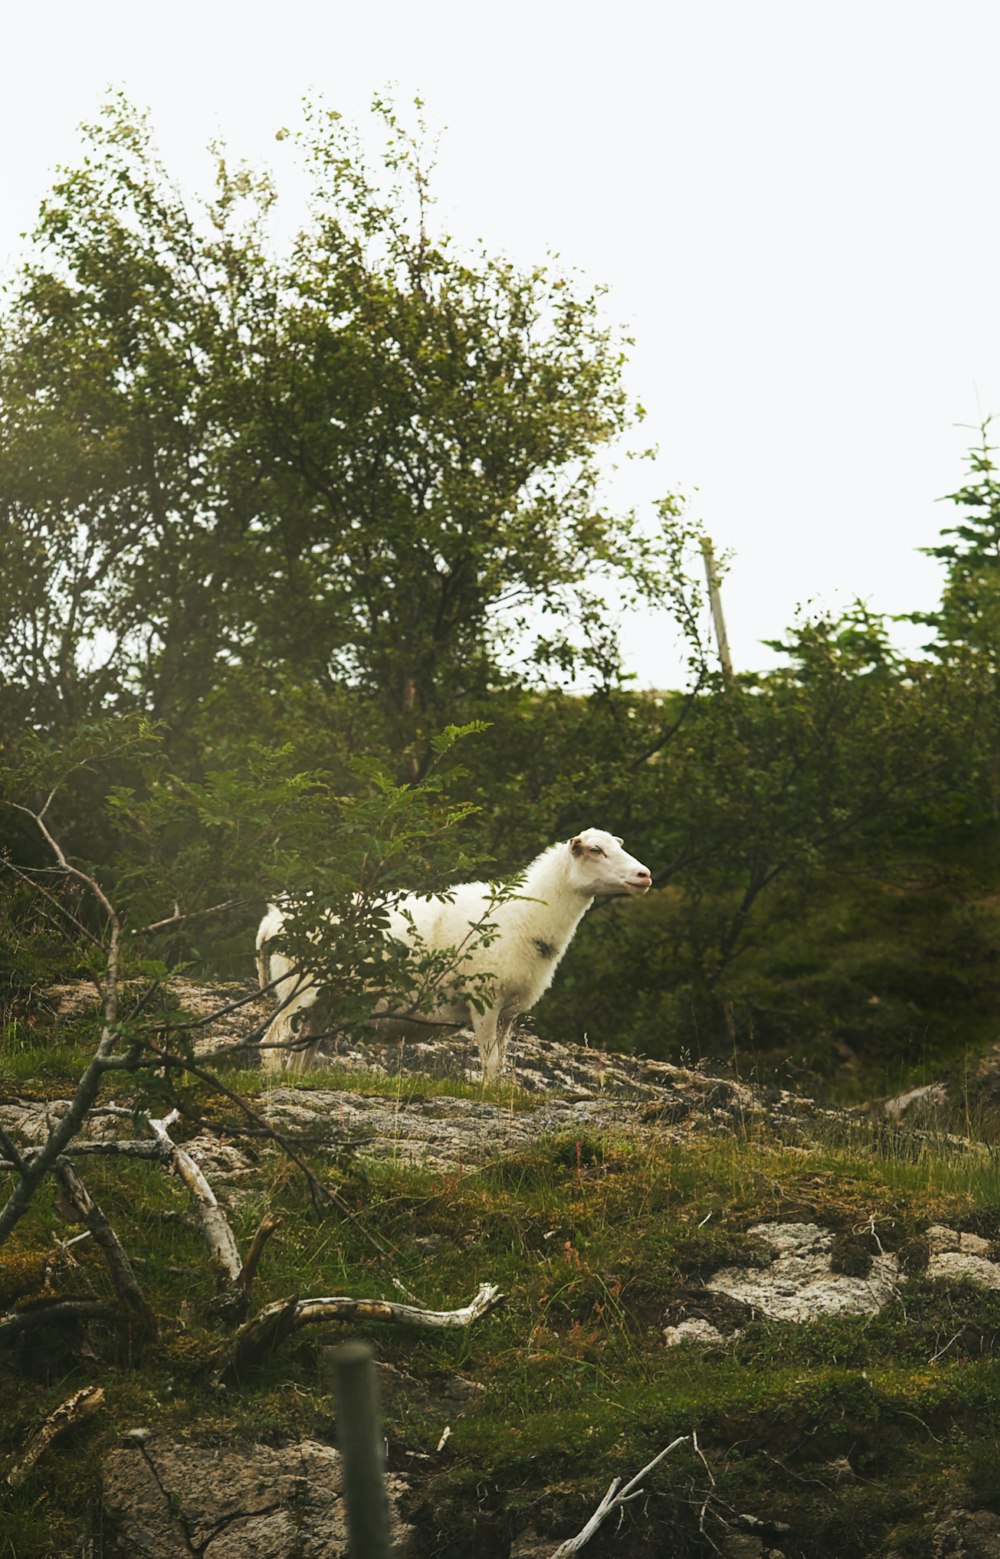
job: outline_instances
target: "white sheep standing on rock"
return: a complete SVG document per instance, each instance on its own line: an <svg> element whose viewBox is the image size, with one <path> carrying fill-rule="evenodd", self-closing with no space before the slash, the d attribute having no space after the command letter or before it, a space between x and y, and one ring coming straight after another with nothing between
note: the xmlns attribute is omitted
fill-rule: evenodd
<svg viewBox="0 0 1000 1559"><path fill-rule="evenodd" d="M529 1010L546 991L582 917L598 895L644 895L651 886L651 872L622 848L622 840L592 827L543 851L528 867L514 897L497 899L497 889L484 881L461 884L448 891L447 897L404 896L389 908L388 936L425 950L460 949L460 979L466 990L486 990L488 1004L482 1013L466 998L446 991L431 1013L376 1019L377 1030L405 1037L426 1036L429 1023L473 1028L480 1054L484 1081L495 1081L502 1069L506 1036L517 1014ZM270 905L257 933L258 970L262 989L272 984L279 1006L265 1037L262 1062L267 1070L303 1070L310 1064L316 1048L301 1044L308 1033L306 1013L318 1000L322 989L281 952L267 947L285 925L282 908ZM492 928L489 940L479 940L478 931L485 921Z"/></svg>

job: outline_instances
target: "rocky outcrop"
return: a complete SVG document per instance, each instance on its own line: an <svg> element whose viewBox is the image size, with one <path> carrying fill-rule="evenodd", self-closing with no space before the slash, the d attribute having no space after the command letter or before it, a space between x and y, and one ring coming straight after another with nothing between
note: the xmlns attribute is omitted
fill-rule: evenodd
<svg viewBox="0 0 1000 1559"><path fill-rule="evenodd" d="M807 1322L821 1316L874 1314L895 1297L906 1275L896 1254L882 1250L874 1236L846 1240L813 1223L774 1223L757 1224L746 1232L769 1248L772 1257L768 1265L723 1268L706 1280L706 1289L742 1303L752 1311L774 1320ZM993 1248L987 1240L935 1224L926 1233L928 1257L926 1276L932 1279L968 1280L983 1288L1000 1288L1000 1266L991 1258ZM667 1341L693 1340L690 1331L685 1339L668 1337Z"/></svg>
<svg viewBox="0 0 1000 1559"><path fill-rule="evenodd" d="M775 1320L806 1321L820 1316L874 1314L895 1295L899 1279L895 1256L880 1253L872 1257L866 1273L855 1275L833 1269L834 1234L812 1223L766 1223L752 1227L747 1233L765 1243L773 1253L771 1263L765 1267L723 1268L706 1281L707 1289L718 1291L751 1307L754 1311Z"/></svg>
<svg viewBox="0 0 1000 1559"><path fill-rule="evenodd" d="M342 1494L340 1457L334 1448L309 1440L281 1450L262 1445L200 1446L145 1437L140 1430L127 1447L109 1453L103 1468L104 1559L193 1559L243 1559L252 1554L273 1559L345 1559L347 1552L346 1514ZM407 1553L412 1530L401 1522L395 1507L405 1485L397 1476L387 1478L395 1554Z"/></svg>
<svg viewBox="0 0 1000 1559"><path fill-rule="evenodd" d="M847 1119L781 1089L765 1090L690 1068L520 1035L508 1043L509 1063L500 1093L489 1100L420 1089L421 1079L451 1078L473 1086L480 1081L479 1054L471 1034L448 1035L420 1042L345 1039L329 1042L325 1061L331 1068L373 1080L373 1088L275 1087L253 1101L267 1123L280 1132L338 1151L348 1145L362 1155L383 1160L387 1157L451 1171L475 1167L504 1153L521 1151L542 1136L610 1130L674 1140L763 1126L790 1140L806 1140L816 1121ZM245 1060L271 1008L244 985L213 986L176 978L168 983L177 1012L202 1023L223 1006L230 1010L195 1030L196 1051L205 1062L229 1053ZM69 1101L34 1099L27 1095L0 1097L0 1123L22 1141L41 1142ZM185 1145L213 1181L235 1183L252 1169L252 1157L236 1141L203 1133ZM47 1003L64 1021L71 1021L97 1004L92 988L84 983L50 988ZM92 1111L81 1138L126 1138L132 1131L130 1112L109 1105Z"/></svg>

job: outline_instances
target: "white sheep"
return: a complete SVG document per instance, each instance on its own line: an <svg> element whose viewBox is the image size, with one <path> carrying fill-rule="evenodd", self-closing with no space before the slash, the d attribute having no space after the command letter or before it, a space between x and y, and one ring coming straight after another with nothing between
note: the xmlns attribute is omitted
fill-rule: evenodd
<svg viewBox="0 0 1000 1559"><path fill-rule="evenodd" d="M514 896L497 899L496 888L484 882L463 883L448 891L448 897L404 896L389 908L389 936L424 950L459 948L461 961L457 976L466 992L484 990L489 1003L481 1013L465 996L444 991L434 1009L417 1017L377 1018L376 1029L404 1037L426 1036L429 1023L472 1028L479 1048L484 1082L497 1079L502 1068L506 1035L517 1015L530 1009L548 988L579 923L597 895L642 895L651 887L651 872L623 849L621 840L602 830L590 829L548 848L528 866ZM283 953L268 946L284 926L284 912L271 904L257 933L258 972L262 989L272 984L279 1006L265 1037L262 1062L268 1070L305 1069L316 1050L301 1043L308 1035L307 1011L320 998L320 987ZM485 921L492 929L489 940L479 938L478 931Z"/></svg>

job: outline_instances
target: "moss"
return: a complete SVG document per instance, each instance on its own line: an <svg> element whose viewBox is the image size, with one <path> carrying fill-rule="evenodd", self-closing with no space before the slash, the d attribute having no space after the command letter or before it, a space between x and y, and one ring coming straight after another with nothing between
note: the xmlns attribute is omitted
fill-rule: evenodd
<svg viewBox="0 0 1000 1559"><path fill-rule="evenodd" d="M0 1263L0 1307L7 1309L27 1296L37 1296L46 1286L52 1258L48 1253L19 1250L15 1244L13 1249L6 1250Z"/></svg>
<svg viewBox="0 0 1000 1559"><path fill-rule="evenodd" d="M915 1272L932 1221L996 1234L1000 1189L993 1160L924 1140L909 1158L864 1122L827 1135L820 1119L814 1141L788 1148L763 1129L669 1143L651 1133L640 1142L589 1132L545 1140L476 1174L441 1173L390 1162L338 1182L342 1196L391 1251L381 1260L353 1223L317 1212L300 1177L263 1151L253 1186L232 1217L244 1250L265 1207L283 1219L265 1254L253 1295L257 1306L299 1292L398 1297L397 1282L434 1309L464 1303L483 1280L500 1284L508 1305L466 1332L421 1333L390 1326L351 1329L369 1337L384 1370L383 1402L395 1464L414 1480L408 1510L427 1554L468 1553L509 1553L511 1541L531 1527L552 1547L584 1523L613 1473L629 1476L675 1436L697 1430L700 1456L680 1451L650 1478L649 1499L628 1510L620 1531L594 1539L593 1552L705 1554L722 1541L733 1509L766 1512L792 1528L777 1544L792 1559L861 1558L911 1521L916 1502L952 1498L958 1486L984 1499L993 1444L1000 1435L1000 1295L913 1278L880 1316L818 1321L805 1328L762 1321L704 1286L719 1266L767 1262L771 1255L748 1231L760 1220L801 1218L834 1228L839 1263L863 1266L879 1248L895 1249ZM223 1337L208 1324L213 1289L198 1231L181 1219L187 1193L156 1165L93 1162L85 1176L130 1251L161 1328L155 1345L114 1324L53 1331L5 1355L0 1452L12 1453L59 1400L99 1377L108 1393L105 1413L61 1447L6 1507L19 1559L74 1550L97 1521L97 1464L125 1429L147 1422L169 1437L260 1438L275 1444L330 1433L331 1406L321 1350L345 1329L306 1329L224 1394L211 1384ZM42 1196L0 1259L11 1303L47 1268L65 1231ZM86 1242L52 1265L52 1292L111 1295L102 1255ZM665 1347L662 1327L698 1313L738 1336L720 1350ZM453 1431L443 1451L434 1451L446 1422Z"/></svg>
<svg viewBox="0 0 1000 1559"><path fill-rule="evenodd" d="M896 1252L897 1260L900 1272L908 1277L918 1276L926 1271L930 1257L930 1248L927 1236L917 1235L902 1242Z"/></svg>
<svg viewBox="0 0 1000 1559"><path fill-rule="evenodd" d="M838 1233L833 1242L830 1253L831 1268L834 1272L853 1277L867 1277L871 1271L875 1257L879 1252L879 1242L873 1233Z"/></svg>

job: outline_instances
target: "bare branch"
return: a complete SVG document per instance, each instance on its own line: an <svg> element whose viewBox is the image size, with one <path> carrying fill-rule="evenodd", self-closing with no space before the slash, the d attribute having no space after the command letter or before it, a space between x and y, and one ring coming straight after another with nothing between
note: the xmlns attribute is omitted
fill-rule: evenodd
<svg viewBox="0 0 1000 1559"><path fill-rule="evenodd" d="M104 1404L105 1396L102 1386L88 1386L79 1390L60 1404L50 1415L32 1437L20 1458L8 1471L5 1482L14 1489L22 1484L43 1453L56 1438L67 1430L93 1415Z"/></svg>
<svg viewBox="0 0 1000 1559"><path fill-rule="evenodd" d="M121 931L120 920L113 906L96 879L70 863L61 846L44 821L45 814L59 788L58 784L52 789L40 813L36 813L19 803L10 803L14 808L33 818L61 868L87 888L107 915L110 932L106 956L107 986L102 993L106 1031L112 1030L117 1018L117 1008Z"/></svg>
<svg viewBox="0 0 1000 1559"><path fill-rule="evenodd" d="M102 992L104 1023L96 1051L84 1071L68 1109L51 1133L44 1147L23 1164L18 1182L0 1213L0 1246L27 1210L40 1183L78 1132L97 1097L105 1071L116 1069L130 1069L136 1062L138 1051L117 1057L113 1053L120 1037L117 1020L121 925L115 910L97 880L69 863L61 846L46 824L45 815L58 789L58 784L50 792L40 812L36 813L18 803L10 803L18 810L33 818L59 864L67 873L86 887L107 914L110 933L106 954L106 985Z"/></svg>
<svg viewBox="0 0 1000 1559"><path fill-rule="evenodd" d="M168 1156L169 1149L159 1142L151 1142L128 1139L115 1139L102 1141L71 1144L64 1150L67 1157L89 1157L93 1156L126 1157L147 1160L161 1160Z"/></svg>
<svg viewBox="0 0 1000 1559"><path fill-rule="evenodd" d="M15 866L10 860L5 857L0 859L0 864L56 908L73 926L79 934L96 946L103 948L102 940L73 914L61 901L58 896L52 893L28 873Z"/></svg>
<svg viewBox="0 0 1000 1559"><path fill-rule="evenodd" d="M148 924L143 930L143 934L152 934L186 922L239 907L248 902L246 899L234 898L203 909L187 912L181 912L176 902L174 914L159 921Z"/></svg>
<svg viewBox="0 0 1000 1559"><path fill-rule="evenodd" d="M579 1552L594 1535L607 1517L626 1503L641 1496L644 1490L639 1486L642 1480L667 1456L678 1447L687 1443L692 1437L686 1434L677 1438L661 1451L618 1492L621 1479L615 1477L595 1511L577 1535L561 1544L552 1554L551 1559L567 1559Z"/></svg>
<svg viewBox="0 0 1000 1559"><path fill-rule="evenodd" d="M148 1119L149 1128L165 1147L171 1150L172 1163L190 1193L203 1228L211 1259L218 1271L221 1280L234 1284L239 1283L242 1272L242 1261L236 1241L228 1222L206 1178L191 1156L170 1138L168 1129L179 1117L179 1111L173 1110L162 1120Z"/></svg>
<svg viewBox="0 0 1000 1559"><path fill-rule="evenodd" d="M0 1345L12 1342L24 1332L54 1322L61 1322L67 1319L115 1319L120 1313L117 1302L106 1300L82 1299L64 1299L38 1302L26 1308L12 1312L0 1317Z"/></svg>
<svg viewBox="0 0 1000 1559"><path fill-rule="evenodd" d="M267 1241L280 1225L280 1219L276 1214L269 1212L264 1215L254 1235L244 1263L240 1279L240 1283L244 1290L248 1294Z"/></svg>
<svg viewBox="0 0 1000 1559"><path fill-rule="evenodd" d="M151 1320L151 1314L128 1257L115 1232L100 1207L94 1201L73 1167L67 1160L61 1159L54 1165L54 1172L73 1211L87 1227L104 1252L116 1293L126 1307L147 1321Z"/></svg>
<svg viewBox="0 0 1000 1559"><path fill-rule="evenodd" d="M259 1134L276 1143L306 1178L312 1196L317 1206L325 1202L334 1206L382 1256L390 1255L390 1249L364 1226L353 1211L338 1194L322 1183L285 1136L269 1125L240 1093L228 1087L213 1073L183 1057L174 1054L150 1041L146 1045L165 1065L179 1068L202 1081L227 1098L259 1129Z"/></svg>
<svg viewBox="0 0 1000 1559"><path fill-rule="evenodd" d="M115 1057L110 1053L117 1039L117 1032L111 1025L105 1025L95 1054L83 1074L67 1110L57 1123L44 1146L23 1158L18 1182L0 1213L0 1247L4 1243L14 1226L27 1211L35 1192L46 1175L78 1132L96 1099L105 1072L112 1069L128 1069L134 1064L129 1057Z"/></svg>
<svg viewBox="0 0 1000 1559"><path fill-rule="evenodd" d="M389 1322L428 1329L453 1329L466 1327L503 1304L506 1296L500 1293L497 1284L483 1284L468 1305L452 1311L433 1311L382 1299L357 1299L341 1296L300 1300L294 1297L271 1304L242 1327L235 1337L224 1368L237 1371L253 1364L294 1331L315 1322L356 1320Z"/></svg>
<svg viewBox="0 0 1000 1559"><path fill-rule="evenodd" d="M117 916L112 905L95 879L70 863L57 839L52 834L44 821L45 815L60 786L56 785L50 792L40 812L36 813L21 803L9 802L11 806L34 820L61 868L85 886L93 893L112 922L117 924Z"/></svg>

